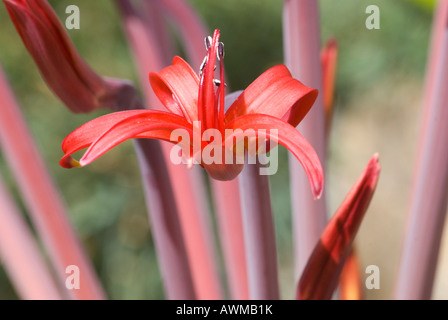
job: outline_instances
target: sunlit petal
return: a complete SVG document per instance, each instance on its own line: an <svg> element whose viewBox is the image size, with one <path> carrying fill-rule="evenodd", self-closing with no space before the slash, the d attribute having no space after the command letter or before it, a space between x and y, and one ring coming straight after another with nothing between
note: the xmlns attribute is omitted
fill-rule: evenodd
<svg viewBox="0 0 448 320"><path fill-rule="evenodd" d="M90 147L79 162L80 166L84 166L98 158L112 148L124 141L134 138L145 138L158 139L170 141L171 132L176 129L185 129L191 137L192 135L192 127L184 118L170 113L150 110L142 110L136 111L126 111L104 116L91 121L76 130L66 138L63 144L64 156L59 163L63 166L68 167L78 164L71 159L70 155L79 150L88 147ZM95 123L108 123L96 128ZM113 117L107 117L113 115Z"/></svg>
<svg viewBox="0 0 448 320"><path fill-rule="evenodd" d="M274 140L285 147L295 155L302 165L307 175L310 182L313 194L317 199L321 194L323 189L324 181L323 170L318 157L311 145L307 141L295 128L288 123L272 116L256 114L249 114L237 118L226 125L226 129L240 129L243 131L253 129L256 134L260 133L263 128L266 132L266 138ZM235 135L231 135L225 140L233 139ZM277 131L276 135L273 135L273 129Z"/></svg>
<svg viewBox="0 0 448 320"><path fill-rule="evenodd" d="M245 114L254 114L258 113L272 116L288 122L293 126L297 126L311 108L317 97L318 91L308 87L292 77L288 69L283 65L279 65L269 69L261 75L247 88L244 91L233 104L226 113L225 118L226 124L236 118Z"/></svg>
<svg viewBox="0 0 448 320"><path fill-rule="evenodd" d="M179 115L184 115L191 123L198 120L198 101L199 79L197 75L190 66L189 64L179 57L174 57L172 65L165 68L158 73L151 72L149 77L152 88L159 99L169 111Z"/></svg>

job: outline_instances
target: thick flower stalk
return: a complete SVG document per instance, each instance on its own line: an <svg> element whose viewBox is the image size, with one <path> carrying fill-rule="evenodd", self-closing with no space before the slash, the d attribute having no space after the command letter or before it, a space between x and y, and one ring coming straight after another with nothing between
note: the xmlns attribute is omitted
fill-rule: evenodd
<svg viewBox="0 0 448 320"><path fill-rule="evenodd" d="M434 22L432 40L426 78L426 85L423 103L424 107L418 154L416 163L407 219L406 229L398 273L395 297L399 299L430 299L432 292L441 242L448 204L446 192L448 188L448 149L446 143L448 139L448 111L447 107L448 99L448 93L446 86L448 79L448 0L439 1Z"/></svg>
<svg viewBox="0 0 448 320"><path fill-rule="evenodd" d="M84 166L90 163L118 144L128 139L137 138L159 139L175 143L182 148L182 154L190 164L198 162L203 166L210 176L218 180L232 180L241 172L244 162L239 161L238 145L243 145L245 149L250 151L250 141L257 141L257 149L252 151L256 153L264 152L270 148L270 144L259 149L259 141L272 140L281 144L291 151L301 163L309 179L313 195L319 198L323 187L323 172L319 159L311 146L294 127L303 119L317 97L317 91L307 87L293 78L286 67L282 65L276 66L266 71L245 90L225 112L224 53L224 46L219 40L219 30L215 30L213 37L206 37L207 53L198 76L186 62L179 57L175 57L172 65L157 73L151 72L149 77L153 90L168 111L142 110L123 111L100 117L89 122L74 131L63 141L62 148L65 154L60 163L63 167ZM79 162L71 158L72 154L87 147L89 147ZM219 69L219 79L215 79L214 75L216 64Z"/></svg>
<svg viewBox="0 0 448 320"><path fill-rule="evenodd" d="M244 246L240 245L244 242L241 214L241 207L238 180L222 181L212 179L210 181L213 197L213 202L216 214L217 223L227 277L230 299L248 299L248 286L245 251ZM187 57L190 64L194 66L199 66L203 60L203 39L209 34L208 29L203 20L189 3L188 0L163 0L158 2L146 1L142 1L146 8L145 14L151 11L153 16L157 14L152 7L157 6L161 7L166 10L167 15L171 20L176 21L178 31ZM202 271L201 278L208 282ZM198 170L191 172L198 175L200 167ZM157 32L161 29L159 24L156 29ZM174 56L166 53L163 56ZM226 106L229 101L226 97ZM166 44L166 40L161 42ZM209 239L207 243L212 243ZM202 190L196 190L197 193Z"/></svg>
<svg viewBox="0 0 448 320"><path fill-rule="evenodd" d="M36 232L45 248L54 270L56 278L63 289L67 278L66 267L75 264L83 275L80 279L80 290L64 290L64 295L78 299L104 299L104 293L92 266L69 221L65 205L56 186L50 176L48 170L16 102L13 93L9 87L6 79L0 68L0 97L1 101L0 114L0 143L5 159L9 165L11 171L14 176ZM29 164L32 158L32 165Z"/></svg>
<svg viewBox="0 0 448 320"><path fill-rule="evenodd" d="M319 2L311 0L284 0L283 19L284 56L286 65L290 68L292 75L312 87L318 89L320 93L312 109L306 119L297 128L314 147L325 170L326 152L327 154L326 123L324 105L324 99L322 63L320 58L321 46L319 7ZM325 191L319 201L314 201L313 196L307 190L307 178L303 173L297 162L291 159L289 165L292 207L292 219L294 242L294 251L296 279L298 279L305 266L314 247L327 222L327 210L326 195Z"/></svg>
<svg viewBox="0 0 448 320"><path fill-rule="evenodd" d="M351 250L353 241L360 226L374 193L380 173L380 165L378 161L378 155L374 155L369 162L358 180L346 197L324 230L304 270L297 288L297 299L330 299L338 283L339 277L345 262Z"/></svg>
<svg viewBox="0 0 448 320"><path fill-rule="evenodd" d="M115 81L101 77L95 73L81 57L74 46L60 21L47 1L43 0L3 0L9 14L25 45L38 67L46 83L51 89L72 112L88 112L102 107L109 108L114 106L118 94L123 95L121 86Z"/></svg>
<svg viewBox="0 0 448 320"><path fill-rule="evenodd" d="M28 226L19 209L14 202L3 182L0 176L0 260L13 285L18 296L23 299L48 299L57 300L61 299L61 295L56 284L33 236L32 231Z"/></svg>

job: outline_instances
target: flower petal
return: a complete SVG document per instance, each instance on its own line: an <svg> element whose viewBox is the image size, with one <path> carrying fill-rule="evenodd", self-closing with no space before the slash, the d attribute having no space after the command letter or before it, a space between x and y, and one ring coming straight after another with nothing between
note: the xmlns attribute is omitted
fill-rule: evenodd
<svg viewBox="0 0 448 320"><path fill-rule="evenodd" d="M173 60L173 64L163 69L159 73L151 72L149 76L150 83L155 93L159 99L168 110L178 115L184 115L187 120L191 123L198 120L198 113L197 109L198 101L199 79L197 75L188 63L181 58L176 56Z"/></svg>
<svg viewBox="0 0 448 320"><path fill-rule="evenodd" d="M236 118L226 125L226 129L241 129L243 132L252 128L257 136L261 133L259 130L265 130L265 136L263 132L263 137L277 142L285 147L295 155L302 165L307 175L311 185L313 194L317 199L321 195L324 183L323 169L316 153L312 147L302 135L290 124L272 116L257 114L250 114ZM239 134L236 131L235 133L226 137L226 142ZM276 136L272 131L273 129L278 130Z"/></svg>
<svg viewBox="0 0 448 320"><path fill-rule="evenodd" d="M119 122L126 118L130 117L134 115L139 114L145 113L149 110L130 110L128 111L116 112L104 115L90 121L84 124L75 130L66 137L62 143L62 149L64 153L68 154L72 154L80 150L89 146L96 138Z"/></svg>
<svg viewBox="0 0 448 320"><path fill-rule="evenodd" d="M256 113L269 115L281 119L288 122L293 126L297 126L307 113L315 101L318 93L316 89L310 88L304 85L299 81L293 78L285 65L278 65L267 70L261 75L248 87L243 92L233 104L226 113L225 118L226 123L230 122L236 118L245 114L254 114Z"/></svg>
<svg viewBox="0 0 448 320"><path fill-rule="evenodd" d="M136 138L160 139L161 140L170 141L171 132L176 129L183 129L187 131L190 137L193 137L192 125L187 122L183 117L171 113L151 110L148 110L146 113L134 115L119 122L105 132L93 142L79 162L81 166L87 165L117 145L126 140ZM172 141L176 143L177 141Z"/></svg>
<svg viewBox="0 0 448 320"><path fill-rule="evenodd" d="M95 119L88 122L74 131L66 137L62 144L62 148L65 154L60 163L61 166L68 168L85 165L91 162L121 142L131 138L147 138L160 139L169 141L171 131L178 128L186 129L191 134L191 125L182 117L170 113L151 110L131 110L129 111L116 112ZM81 164L71 158L70 155L89 146L89 149L84 156Z"/></svg>
<svg viewBox="0 0 448 320"><path fill-rule="evenodd" d="M378 155L374 155L360 177L326 227L321 236L302 274L297 290L297 299L330 299L333 292L337 285L339 277L345 261L350 252L353 240L358 230L376 187L380 171L380 166L378 160Z"/></svg>

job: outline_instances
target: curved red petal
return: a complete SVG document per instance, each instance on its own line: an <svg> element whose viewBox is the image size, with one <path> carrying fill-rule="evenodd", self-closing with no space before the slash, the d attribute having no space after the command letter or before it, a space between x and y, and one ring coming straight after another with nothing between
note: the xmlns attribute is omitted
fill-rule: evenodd
<svg viewBox="0 0 448 320"><path fill-rule="evenodd" d="M149 112L149 110L130 110L128 111L116 112L104 115L94 119L82 125L67 136L62 143L62 149L65 154L72 154L87 147L103 133L112 127L117 123L129 117L139 114L143 114Z"/></svg>
<svg viewBox="0 0 448 320"><path fill-rule="evenodd" d="M161 139L161 140L170 141L171 132L176 129L184 129L192 140L193 134L193 127L182 117L171 113L158 111L149 110L145 113L139 114L126 118L119 122L103 133L92 143L79 162L81 166L87 165L117 145L129 139L138 138ZM171 142L177 143L176 140Z"/></svg>
<svg viewBox="0 0 448 320"><path fill-rule="evenodd" d="M66 168L70 168L79 165L76 160L73 160L70 155L82 149L89 147L92 143L105 133L122 121L136 116L145 117L157 117L158 114L168 114L164 112L150 110L130 110L128 111L116 112L99 117L86 123L69 134L64 140L62 144L62 149L65 154L61 160L60 165ZM164 136L164 130L158 131L154 127L152 134L154 138L162 139ZM183 119L180 120L178 116L172 115L180 123L189 124ZM140 135L145 138L150 138L149 133L141 132Z"/></svg>
<svg viewBox="0 0 448 320"><path fill-rule="evenodd" d="M192 123L198 119L198 101L199 79L197 75L188 63L178 56L173 59L173 64L163 69L158 73L151 72L149 75L149 80L154 92L165 107L170 111L178 115L184 115L186 119Z"/></svg>
<svg viewBox="0 0 448 320"><path fill-rule="evenodd" d="M236 118L245 114L264 114L279 118L290 123L293 127L297 126L307 113L315 101L318 93L316 89L310 88L304 85L299 81L293 78L285 65L277 65L267 70L261 75L248 87L242 93L225 114L225 119L226 123L230 122Z"/></svg>
<svg viewBox="0 0 448 320"><path fill-rule="evenodd" d="M337 211L324 230L302 274L297 290L297 299L330 299L337 284L343 266L352 246L353 241L359 228L374 192L379 177L380 169L380 165L378 161L378 155L374 155L369 162L365 169L356 183L352 188Z"/></svg>
<svg viewBox="0 0 448 320"><path fill-rule="evenodd" d="M279 119L268 115L254 114L249 114L237 118L226 125L226 129L230 129L234 130L239 129L243 131L251 129L255 130L255 135L259 134L258 130L262 129L266 130L264 137L277 142L285 147L295 155L302 165L307 175L310 182L313 194L317 198L321 196L324 184L324 178L322 166L318 157L313 148L301 134L292 126L288 123ZM226 137L226 142L233 138L236 134ZM276 136L272 130L277 130Z"/></svg>

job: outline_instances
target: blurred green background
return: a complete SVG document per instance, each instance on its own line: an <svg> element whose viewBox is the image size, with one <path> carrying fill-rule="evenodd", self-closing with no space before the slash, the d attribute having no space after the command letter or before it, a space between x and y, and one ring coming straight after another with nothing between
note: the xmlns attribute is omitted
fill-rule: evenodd
<svg viewBox="0 0 448 320"><path fill-rule="evenodd" d="M376 195L356 242L363 266L376 263L381 269L381 290L366 293L368 298L391 298L402 233L419 125L420 102L432 15L432 1L378 0L321 0L321 20L323 40L336 36L340 47L337 79L335 111L329 156L328 181L330 211L334 212L372 154L379 151L383 169ZM62 153L60 145L65 136L78 126L103 112L86 115L73 115L47 88L8 17L4 6L0 6L0 60L41 151L67 204L71 219L93 262L109 297L113 299L163 299L164 295L147 217L136 160L131 142L124 143L93 164L82 169L66 170L57 165ZM191 0L192 4L204 19L210 29L220 28L226 47L226 62L227 82L232 90L243 89L270 66L282 63L282 0ZM81 54L100 75L130 79L138 83L135 67L112 0L58 0L50 2L60 17L65 20L65 8L72 4L78 5L81 12L81 29L68 31ZM271 181L283 299L294 298L293 278L291 222L286 151L281 149L279 171ZM381 30L367 30L365 26L365 8L373 3L381 9ZM0 263L0 299L16 299L16 295ZM22 208L16 186L0 152L0 171ZM446 277L439 276L434 297L446 297Z"/></svg>

